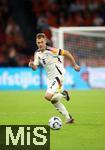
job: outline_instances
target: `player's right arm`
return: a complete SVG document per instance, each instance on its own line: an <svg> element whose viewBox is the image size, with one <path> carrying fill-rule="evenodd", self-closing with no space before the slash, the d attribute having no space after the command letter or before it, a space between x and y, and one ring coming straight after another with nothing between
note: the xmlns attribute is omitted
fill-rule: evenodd
<svg viewBox="0 0 105 150"><path fill-rule="evenodd" d="M30 67L34 70L36 70L38 66L34 65L34 61L30 59L29 64L28 63L29 67Z"/></svg>
<svg viewBox="0 0 105 150"><path fill-rule="evenodd" d="M39 62L38 54L36 52L34 55L34 61L30 59L29 64L28 63L29 67L30 67L34 70L36 70L38 68Z"/></svg>

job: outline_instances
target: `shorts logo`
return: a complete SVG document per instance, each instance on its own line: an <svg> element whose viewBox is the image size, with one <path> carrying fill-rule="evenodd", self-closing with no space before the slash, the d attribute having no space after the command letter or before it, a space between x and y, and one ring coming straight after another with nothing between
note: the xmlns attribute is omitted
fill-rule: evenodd
<svg viewBox="0 0 105 150"><path fill-rule="evenodd" d="M55 85L56 81L54 81L51 86L50 88L51 88Z"/></svg>

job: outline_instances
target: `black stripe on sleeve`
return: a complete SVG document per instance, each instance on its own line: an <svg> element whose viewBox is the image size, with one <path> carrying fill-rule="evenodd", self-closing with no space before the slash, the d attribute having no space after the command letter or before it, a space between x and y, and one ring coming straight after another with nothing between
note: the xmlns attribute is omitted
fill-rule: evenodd
<svg viewBox="0 0 105 150"><path fill-rule="evenodd" d="M61 49L59 49L58 55L61 55Z"/></svg>

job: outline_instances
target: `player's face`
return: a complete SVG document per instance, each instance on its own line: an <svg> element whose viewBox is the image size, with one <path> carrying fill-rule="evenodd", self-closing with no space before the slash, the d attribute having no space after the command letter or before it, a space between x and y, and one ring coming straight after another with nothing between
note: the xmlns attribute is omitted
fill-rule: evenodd
<svg viewBox="0 0 105 150"><path fill-rule="evenodd" d="M38 39L37 37L36 42L36 43L38 47L41 51L45 50L46 46L46 40L47 39L43 38Z"/></svg>

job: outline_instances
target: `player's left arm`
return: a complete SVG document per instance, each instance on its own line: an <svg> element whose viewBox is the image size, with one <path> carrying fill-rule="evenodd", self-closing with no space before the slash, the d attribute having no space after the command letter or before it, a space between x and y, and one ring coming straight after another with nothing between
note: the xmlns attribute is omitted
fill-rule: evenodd
<svg viewBox="0 0 105 150"><path fill-rule="evenodd" d="M68 58L69 59L71 64L76 71L80 71L80 67L76 62L74 58L70 52L66 50L61 50L61 55Z"/></svg>
<svg viewBox="0 0 105 150"><path fill-rule="evenodd" d="M53 54L60 55L61 55L68 58L69 59L71 64L76 71L80 71L80 67L76 62L74 58L71 53L67 50L58 49L54 48L51 49L51 50Z"/></svg>

